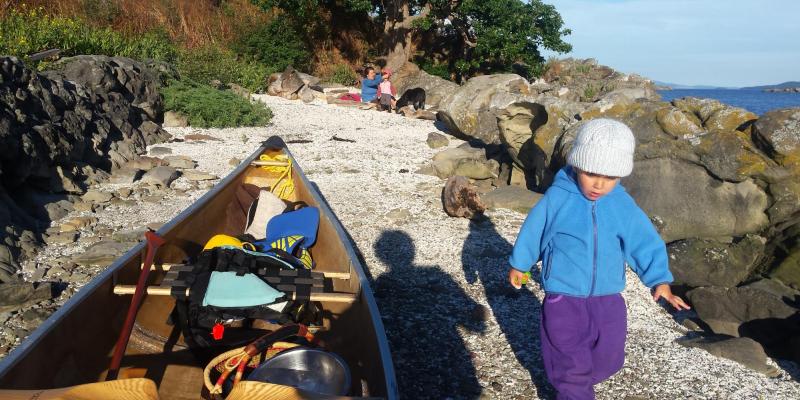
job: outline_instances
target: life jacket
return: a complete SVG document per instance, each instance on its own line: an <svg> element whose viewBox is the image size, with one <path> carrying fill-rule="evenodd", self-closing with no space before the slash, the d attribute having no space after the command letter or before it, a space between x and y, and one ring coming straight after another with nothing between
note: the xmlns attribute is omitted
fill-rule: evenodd
<svg viewBox="0 0 800 400"><path fill-rule="evenodd" d="M297 278L312 278L312 271L301 268L302 263L288 254L261 253L225 245L202 251L192 266L191 271L179 272L178 281L184 282L189 291L188 298L184 287L172 291L176 301L176 315L172 318L182 330L185 342L192 349L231 348L244 345L267 332L257 327L259 322L282 324L293 322L318 325L320 316L317 307L309 301L312 286L294 285ZM288 300L281 289L290 286L295 294L296 300Z"/></svg>

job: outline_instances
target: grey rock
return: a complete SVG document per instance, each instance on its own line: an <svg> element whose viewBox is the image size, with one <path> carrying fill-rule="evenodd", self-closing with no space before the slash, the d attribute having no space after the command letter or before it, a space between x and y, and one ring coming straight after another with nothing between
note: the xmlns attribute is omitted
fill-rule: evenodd
<svg viewBox="0 0 800 400"><path fill-rule="evenodd" d="M154 157L142 156L128 162L125 166L128 168L136 169L140 169L146 171L158 166L163 166L167 165L166 161L159 158Z"/></svg>
<svg viewBox="0 0 800 400"><path fill-rule="evenodd" d="M773 377L779 375L778 371L767 364L767 356L762 346L757 342L749 338L733 338L722 336L714 337L702 337L678 341L679 344L688 347L700 348L717 357L721 357L735 361L751 369Z"/></svg>
<svg viewBox="0 0 800 400"><path fill-rule="evenodd" d="M537 193L518 186L505 186L494 190L481 196L481 199L487 208L493 209L502 208L510 209L522 212L527 212L541 199L542 194Z"/></svg>
<svg viewBox="0 0 800 400"><path fill-rule="evenodd" d="M232 158L228 161L228 165L233 166L238 166L242 162L240 159L236 158Z"/></svg>
<svg viewBox="0 0 800 400"><path fill-rule="evenodd" d="M189 126L188 117L178 112L172 111L166 111L164 114L164 118L163 127L185 127Z"/></svg>
<svg viewBox="0 0 800 400"><path fill-rule="evenodd" d="M458 161L453 170L452 175L458 175L477 180L496 178L499 173L499 163L495 160L482 161L473 159L463 159Z"/></svg>
<svg viewBox="0 0 800 400"><path fill-rule="evenodd" d="M74 209L71 203L65 200L55 202L51 203L45 205L45 210L49 219L52 221L60 219L67 215L70 211Z"/></svg>
<svg viewBox="0 0 800 400"><path fill-rule="evenodd" d="M459 87L444 98L440 104L438 118L446 124L448 129L453 135L468 140L473 138L478 139L488 144L493 143L499 143L499 131L497 121L497 116L500 110L530 94L528 82L519 75L511 74L491 75L479 76L469 79L465 85Z"/></svg>
<svg viewBox="0 0 800 400"><path fill-rule="evenodd" d="M182 174L185 178L191 181L201 181L214 180L219 178L217 176L206 172L194 170L185 170Z"/></svg>
<svg viewBox="0 0 800 400"><path fill-rule="evenodd" d="M187 156L177 155L167 156L162 159L167 162L170 167L184 169L192 169L196 167L196 162Z"/></svg>
<svg viewBox="0 0 800 400"><path fill-rule="evenodd" d="M426 108L438 108L442 100L452 92L458 89L459 85L455 83L427 73L411 62L407 62L393 74L392 81L398 92L402 93L411 88L421 88L425 90L426 94Z"/></svg>
<svg viewBox="0 0 800 400"><path fill-rule="evenodd" d="M93 212L97 209L97 205L94 204L90 202L83 201L79 201L74 203L74 209L75 211L84 212Z"/></svg>
<svg viewBox="0 0 800 400"><path fill-rule="evenodd" d="M102 241L92 245L83 252L72 259L71 262L81 265L96 266L104 267L109 265L118 258L133 247L133 243L121 243L110 241Z"/></svg>
<svg viewBox="0 0 800 400"><path fill-rule="evenodd" d="M12 310L17 310L31 304L52 298L52 287L50 283L41 283L37 285L32 283L4 283L0 285L0 312L4 312Z"/></svg>
<svg viewBox="0 0 800 400"><path fill-rule="evenodd" d="M49 245L56 244L70 244L75 242L78 237L78 233L73 231L74 232L67 232L55 234L53 235L49 235L44 238L44 242Z"/></svg>
<svg viewBox="0 0 800 400"><path fill-rule="evenodd" d="M674 276L676 284L682 284L694 287L705 286L735 287L746 279L751 273L755 267L756 262L763 255L765 242L763 238L753 235L748 235L733 243L722 243L717 241L692 238L675 242L669 244L668 249L670 260L670 269Z"/></svg>
<svg viewBox="0 0 800 400"><path fill-rule="evenodd" d="M89 202L97 204L100 203L106 203L110 201L114 196L111 192L105 192L97 190L88 190L82 197L82 201Z"/></svg>
<svg viewBox="0 0 800 400"><path fill-rule="evenodd" d="M449 140L446 136L441 134L437 132L429 132L426 142L430 148L434 149L446 146L449 144Z"/></svg>
<svg viewBox="0 0 800 400"><path fill-rule="evenodd" d="M172 182L179 177L180 173L175 168L164 166L160 166L152 169L143 176L141 180L142 182L162 187L169 187Z"/></svg>
<svg viewBox="0 0 800 400"><path fill-rule="evenodd" d="M134 191L130 188L119 188L116 193L118 198L128 198L133 192Z"/></svg>
<svg viewBox="0 0 800 400"><path fill-rule="evenodd" d="M149 154L156 157L168 155L172 154L172 149L167 147L155 146L157 147L153 147L149 150Z"/></svg>
<svg viewBox="0 0 800 400"><path fill-rule="evenodd" d="M785 157L800 154L800 108L789 108L770 111L761 116L755 123L754 128L754 137L765 151L776 156L780 160Z"/></svg>
<svg viewBox="0 0 800 400"><path fill-rule="evenodd" d="M139 169L124 167L113 172L110 178L109 182L115 184L131 184L140 179L144 171Z"/></svg>
<svg viewBox="0 0 800 400"><path fill-rule="evenodd" d="M111 236L112 240L116 242L125 243L133 243L138 242L144 240L144 235L147 230L146 228L134 228L132 229L127 229L114 231Z"/></svg>
<svg viewBox="0 0 800 400"><path fill-rule="evenodd" d="M662 237L666 242L695 237L708 237L739 236L760 231L768 225L768 219L765 213L768 203L766 194L750 179L739 183L722 182L708 175L702 167L675 160L661 158L636 162L631 176L623 179L623 184L639 205L651 218Z"/></svg>
<svg viewBox="0 0 800 400"><path fill-rule="evenodd" d="M738 337L751 337L777 356L788 358L799 355L791 345L790 339L800 333L800 322L797 317L799 309L788 304L780 297L769 292L748 287L740 287L727 289L715 287L700 287L687 292L687 296L698 316L714 333Z"/></svg>

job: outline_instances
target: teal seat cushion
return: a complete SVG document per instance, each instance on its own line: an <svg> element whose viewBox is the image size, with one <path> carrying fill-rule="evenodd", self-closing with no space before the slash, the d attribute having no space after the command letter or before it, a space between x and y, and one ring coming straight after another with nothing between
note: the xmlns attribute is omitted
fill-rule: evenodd
<svg viewBox="0 0 800 400"><path fill-rule="evenodd" d="M284 296L284 293L273 288L254 274L245 274L241 276L237 276L235 272L227 272L213 271L210 277L206 292L203 301L203 306L227 307L249 307L270 304Z"/></svg>

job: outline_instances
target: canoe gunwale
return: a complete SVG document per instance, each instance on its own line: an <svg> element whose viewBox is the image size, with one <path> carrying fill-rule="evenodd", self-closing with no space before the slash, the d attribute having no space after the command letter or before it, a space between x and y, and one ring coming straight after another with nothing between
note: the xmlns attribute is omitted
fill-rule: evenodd
<svg viewBox="0 0 800 400"><path fill-rule="evenodd" d="M101 286L110 280L114 284L117 272L130 262L131 258L143 254L147 244L142 241L118 258L103 271L71 297L38 327L18 346L0 361L0 380L9 371L37 345L50 330L54 326L61 322L66 316L81 304ZM248 169L251 162L260 156L271 145L267 143L273 141L274 136L269 139L235 169L218 183L214 187L167 223L157 230L157 234L162 235L192 215L194 211L210 201L229 184Z"/></svg>

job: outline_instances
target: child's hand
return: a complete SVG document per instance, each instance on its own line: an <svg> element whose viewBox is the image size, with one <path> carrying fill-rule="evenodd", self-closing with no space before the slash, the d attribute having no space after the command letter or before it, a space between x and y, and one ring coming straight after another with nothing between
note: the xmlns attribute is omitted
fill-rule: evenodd
<svg viewBox="0 0 800 400"><path fill-rule="evenodd" d="M660 297L663 298L673 306L677 310L689 310L690 308L679 296L672 294L670 286L667 284L661 284L656 287L654 291L653 297L654 301L658 301Z"/></svg>
<svg viewBox="0 0 800 400"><path fill-rule="evenodd" d="M525 273L510 267L508 278L510 283L513 287L520 290L525 278Z"/></svg>

